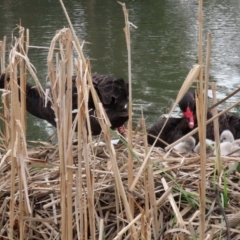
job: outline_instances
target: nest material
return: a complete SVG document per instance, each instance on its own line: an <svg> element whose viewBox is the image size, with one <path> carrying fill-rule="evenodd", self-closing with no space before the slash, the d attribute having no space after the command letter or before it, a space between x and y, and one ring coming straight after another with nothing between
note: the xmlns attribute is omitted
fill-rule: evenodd
<svg viewBox="0 0 240 240"><path fill-rule="evenodd" d="M147 165L137 182L133 191L129 191L128 178L128 148L120 141L115 147L117 158L117 164L125 191L134 203L134 214L137 237L149 237L148 239L171 239L178 237L182 239L192 239L193 234L197 234L199 226L199 210L200 156L191 154L181 157L171 154L166 154L161 148L153 148ZM15 174L15 203L14 210L16 216L14 226L15 231L14 235L17 240L20 233L19 221L25 221L25 231L32 237L43 239L55 239L60 236L61 212L60 199L64 197L61 192L60 179L60 167L58 146L47 143L39 143L39 146L28 149L28 158L23 159L26 172L26 176ZM110 158L106 146L95 146L99 139L96 139L88 150L89 159L91 168L92 186L94 196L95 222L95 234L98 239L101 233L107 239L120 239L121 235L126 237L128 233L127 229L128 223L126 212L116 186L116 182ZM215 162L213 157L208 157L207 161L206 184L206 235L210 234L213 238L226 238L226 228L230 233L232 239L237 239L240 233L239 226L240 209L239 198L239 173L235 165L239 159L224 158L223 163L226 174L227 192L228 196L227 207L222 208L222 198L224 191L224 181L215 184L214 176ZM74 238L77 238L77 226L81 221L85 224L89 223L88 215L89 201L89 187L86 180L88 174L85 165L84 158L81 163L82 177L81 186L83 195L79 195L79 178L78 171L80 163L77 156L77 147L73 144L73 155L75 166L72 166L73 175L72 190L73 212L72 227ZM0 172L1 176L0 183L1 188L0 197L1 213L0 218L1 236L7 237L9 226L10 195L11 189L10 179L11 171L11 159L2 155ZM143 134L139 132L133 135L133 146L134 156L133 176L136 177L144 161L146 150L143 146L144 140ZM92 239L89 230L89 226L85 226L84 239ZM24 212L21 208L26 203L30 208L31 215ZM80 218L79 206L83 207L84 219ZM20 155L15 157L22 162ZM25 183L21 185L20 180Z"/></svg>

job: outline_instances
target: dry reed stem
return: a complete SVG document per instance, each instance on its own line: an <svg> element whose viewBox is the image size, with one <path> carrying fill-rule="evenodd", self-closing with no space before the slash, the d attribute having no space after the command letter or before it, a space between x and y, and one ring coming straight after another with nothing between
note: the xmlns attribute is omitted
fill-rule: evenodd
<svg viewBox="0 0 240 240"><path fill-rule="evenodd" d="M78 162L79 160L78 168L77 177L76 181L78 188L77 194L75 200L79 210L79 214L76 212L77 217L79 215L79 219L83 219L84 213L83 204L78 203L81 201L82 203L83 201L83 197L82 184L83 180L82 173L83 175L82 168L82 161L83 163L82 154L82 145L78 143ZM82 103L84 99L83 93L83 89L86 89L86 81L84 81L81 77L83 73L82 68L82 61L77 60L79 61L77 63L76 61L77 75L76 80L78 92L78 113L84 113L84 106ZM82 136L83 135L84 123L85 117L84 119L84 114L79 114L77 115L78 125L78 134L77 136L78 142L81 142ZM80 227L79 225L77 229L78 235L80 239L84 239L84 234L83 236L84 231L84 227L83 223L84 221L77 221L77 225L80 222ZM77 200L78 198L79 200L78 202Z"/></svg>
<svg viewBox="0 0 240 240"><path fill-rule="evenodd" d="M192 84L196 79L199 75L201 68L201 66L197 64L198 65L196 65L191 69L184 82L181 88L180 89L175 102L174 103L173 108L172 106L172 110L175 109L178 103L186 93L188 90L192 85Z"/></svg>
<svg viewBox="0 0 240 240"><path fill-rule="evenodd" d="M199 228L200 235L200 239L204 239L205 227L205 202L206 188L205 190L206 182L205 183L206 175L206 122L206 113L207 105L203 105L208 103L207 102L207 95L203 95L204 92L206 93L207 91L208 86L205 82L205 92L204 90L203 75L203 63L202 42L203 44L202 37L202 32L203 22L202 15L203 17L202 8L202 0L198 0L198 24L199 22L198 31L199 35L198 36L198 62L200 66L199 79L199 105L196 107L199 107L198 117L199 135L200 148L201 166L201 178L202 180L199 186L200 188L200 213L201 211L200 218L200 230ZM207 52L207 55L211 53ZM209 47L208 50L210 51ZM208 70L208 65L207 68Z"/></svg>
<svg viewBox="0 0 240 240"><path fill-rule="evenodd" d="M173 210L175 214L177 219L177 223L179 223L176 225L182 228L184 227L182 216L177 207L177 205L174 199L172 194L169 194L168 198L171 204ZM161 180L164 188L166 192L169 188L169 187L165 179L166 178L162 178Z"/></svg>
<svg viewBox="0 0 240 240"><path fill-rule="evenodd" d="M201 181L199 186L200 188L200 217L199 215L200 221L200 230L199 228L200 235L200 239L204 239L205 227L205 207L206 187L205 189L206 183L206 123L207 95L206 93L204 97L204 92L207 93L208 84L207 85L206 81L204 86L203 73L203 56L202 43L203 43L202 39L203 21L203 17L202 0L199 0L198 13L199 30L198 47L198 61L200 66L199 81L200 81L199 86L199 111L197 119L198 119L199 133L200 150L201 170ZM209 67L210 62L210 46L208 40L207 56L208 60L206 64L207 64L207 73L206 78L208 82ZM204 90L205 87L205 92Z"/></svg>
<svg viewBox="0 0 240 240"><path fill-rule="evenodd" d="M66 65L67 71L67 82L66 103L66 114L65 116L66 120L64 128L65 126L65 139L67 140L66 145L66 149L65 162L66 162L68 166L72 166L73 162L72 149L72 143L73 137L71 133L72 133L72 87L73 65L73 55L72 36L70 31L67 37L66 50L67 67ZM71 222L73 217L72 206L72 197L73 177L73 173L72 169L68 168L67 169L67 204L68 210L67 208L68 214L67 222L68 226L68 239L72 239L73 238L72 233L72 222Z"/></svg>
<svg viewBox="0 0 240 240"><path fill-rule="evenodd" d="M210 107L208 108L208 112L209 111L216 107L220 104L224 102L226 102L226 100L227 100L231 97L238 93L240 90L240 88L238 88L235 90L230 94L223 99L219 101L215 104L214 104Z"/></svg>
<svg viewBox="0 0 240 240"><path fill-rule="evenodd" d="M119 232L118 232L117 236L112 240L122 239L122 235L127 231L128 231L130 227L140 219L142 215L140 214L134 219L125 227ZM135 238L134 235L133 237Z"/></svg>
<svg viewBox="0 0 240 240"><path fill-rule="evenodd" d="M62 232L61 236L63 239L67 239L68 233L68 226L67 221L68 217L67 208L67 203L66 199L67 195L67 172L65 158L66 144L65 142L66 138L64 138L64 133L65 127L64 129L65 120L64 122L65 116L65 103L64 99L65 95L65 62L64 60L60 60L59 65L59 78L58 87L56 87L56 93L57 99L60 98L59 107L56 100L55 105L55 109L58 109L55 113L57 120L58 118L57 125L57 129L59 145L60 159L60 175L61 197L61 212L62 216L61 223L61 232Z"/></svg>
<svg viewBox="0 0 240 240"><path fill-rule="evenodd" d="M10 142L11 150L12 148L11 155L11 165L12 169L11 174L11 192L10 209L10 228L9 237L12 238L13 238L13 232L14 216L14 202L15 182L14 180L15 176L16 168L15 155L13 150L14 148L14 144L16 133L16 132L12 130L15 130L14 119L12 114L11 117L11 129ZM13 103L14 97L12 97L13 94L11 94L11 102ZM13 77L14 79L14 76Z"/></svg>
<svg viewBox="0 0 240 240"><path fill-rule="evenodd" d="M30 38L29 33L29 29L26 29L26 36L25 47L26 51L25 49L26 55L28 55L29 47Z"/></svg>
<svg viewBox="0 0 240 240"><path fill-rule="evenodd" d="M76 48L78 52L79 55L80 53L80 57L81 61L83 61L83 66L86 66L86 60L82 51L82 48L78 38L77 37L74 29L70 19L68 15L67 11L62 0L59 0L60 3L63 9L64 13L66 17L70 28L73 35L74 41L75 39Z"/></svg>
<svg viewBox="0 0 240 240"><path fill-rule="evenodd" d="M25 61L21 60L23 61L20 61L20 77L21 81L20 83L20 87L22 91L20 93L20 97L21 99L25 99L26 85L26 76ZM24 133L24 137L26 134L26 101L21 101L21 110L20 115L21 119L21 123ZM19 30L20 40L19 42L20 52L23 56L24 54L24 37L25 31L23 27L18 27L20 28Z"/></svg>
<svg viewBox="0 0 240 240"><path fill-rule="evenodd" d="M218 119L217 117L214 121L214 132L215 140L216 148L215 146L216 152L216 157L217 169L219 175L222 171L221 154L220 144L219 131L219 124ZM212 83L212 90L213 100L213 104L215 104L217 100L216 99L216 83ZM212 110L212 114L214 117L217 113L217 108L213 108Z"/></svg>
<svg viewBox="0 0 240 240"><path fill-rule="evenodd" d="M5 69L5 64L7 63L5 63L6 47L6 36L4 36L2 41L0 41L0 51L1 55L0 53L1 67L1 74Z"/></svg>
<svg viewBox="0 0 240 240"><path fill-rule="evenodd" d="M150 219L152 219L151 214L152 216L153 211L150 211L151 194L150 187L150 179L151 181L152 182L151 186L154 186L154 180L151 180L154 178L154 174L153 173L151 177L149 174L149 170L148 172L148 176L146 171L146 173L143 173L143 177L145 196L145 214L142 218L142 226L144 223L144 219L146 222L150 222ZM143 135L144 151L144 155L142 155L145 159L148 153L148 149L147 134L144 116L143 113L143 108L141 112L142 118L140 121L143 131ZM141 236L145 238L146 239L150 239L149 232L143 228L141 230ZM148 169L151 163L151 162L150 158L148 158ZM156 202L156 198L153 202L154 206L158 205L158 202ZM156 230L154 230L154 234L156 235ZM156 217L154 218L155 222L156 222ZM151 172L153 172L152 170L151 168ZM137 133L137 132L138 131L134 132ZM149 178L149 181L146 180L148 180ZM156 223L155 226L156 228ZM149 188L148 186L149 184Z"/></svg>
<svg viewBox="0 0 240 240"><path fill-rule="evenodd" d="M205 72L204 91L205 89L204 94L204 105L206 109L205 110L207 115L208 101L208 93L209 79L210 65L211 49L211 35L212 34L208 33L207 37L207 41L206 58Z"/></svg>
<svg viewBox="0 0 240 240"><path fill-rule="evenodd" d="M128 117L129 115L128 122L128 143L130 148L132 148L133 147L132 142L132 111L133 113L132 104L132 88L131 59L131 45L130 28L129 17L129 13L126 7L125 3L118 2L122 7L122 8L124 15L125 22L124 33L125 33L128 57L128 73L129 93L128 112ZM128 167L128 183L129 187L130 187L133 181L133 158L132 153L129 149L128 154L129 152ZM132 215L134 215L134 203L130 196L129 197L129 203Z"/></svg>
<svg viewBox="0 0 240 240"><path fill-rule="evenodd" d="M10 115L8 109L10 109L10 95L6 95L4 94L2 95L3 109L3 113L5 120L9 120ZM6 46L6 36L4 36L3 40L1 43L0 51L1 67L1 73L4 72L6 64L5 62ZM4 121L4 132L6 143L7 146L9 143L10 135L8 121ZM6 89L6 78L4 83L5 87Z"/></svg>
<svg viewBox="0 0 240 240"><path fill-rule="evenodd" d="M149 202L151 207L150 216L152 220L152 227L154 239L157 239L158 231L158 226L157 211L156 198L155 194L151 194L153 193L155 188L154 184L153 169L151 164L149 164L148 167L148 185L149 191L147 192L151 193L149 195ZM148 196L147 193L146 196Z"/></svg>

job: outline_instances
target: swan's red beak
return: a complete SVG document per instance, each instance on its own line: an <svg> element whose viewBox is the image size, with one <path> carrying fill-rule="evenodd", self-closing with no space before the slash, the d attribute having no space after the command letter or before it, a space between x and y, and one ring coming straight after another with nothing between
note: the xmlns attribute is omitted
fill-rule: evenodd
<svg viewBox="0 0 240 240"><path fill-rule="evenodd" d="M121 126L117 128L118 132L122 135L124 135L124 134L126 130L124 125Z"/></svg>
<svg viewBox="0 0 240 240"><path fill-rule="evenodd" d="M194 119L193 110L192 112L188 106L185 112L183 112L184 116L188 121L188 125L190 129L194 128Z"/></svg>

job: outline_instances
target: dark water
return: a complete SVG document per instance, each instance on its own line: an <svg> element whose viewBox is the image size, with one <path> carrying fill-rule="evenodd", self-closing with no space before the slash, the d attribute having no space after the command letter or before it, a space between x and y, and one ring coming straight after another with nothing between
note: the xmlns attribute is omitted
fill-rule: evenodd
<svg viewBox="0 0 240 240"><path fill-rule="evenodd" d="M135 1L127 0L126 4L130 15L130 21L138 27L137 29L132 28L131 34L133 95L134 103L134 121L136 122L140 115L142 108L147 119L147 126L158 119L160 115L167 112L176 96L177 92L192 66L197 63L198 25L197 19L198 9L197 0L165 0ZM107 74L127 79L127 55L125 37L123 32L124 20L121 6L112 0L99 1L93 0L73 0L64 2L77 34L80 39L91 43L84 48L86 57L91 58L92 72ZM218 99L223 97L239 86L240 74L240 0L212 0L204 2L204 39L209 30L212 34L211 80L218 82ZM16 25L20 22L26 28L30 29L30 44L36 46L44 46L48 47L56 31L68 25L59 2L55 0L0 0L0 40L5 34L10 42L12 33L17 35ZM28 115L28 139L46 139L53 129L48 123ZM31 61L37 70L37 75L44 85L47 73L47 65L46 61L48 52L46 50L30 49L29 56ZM236 96L232 101L236 101L240 96Z"/></svg>

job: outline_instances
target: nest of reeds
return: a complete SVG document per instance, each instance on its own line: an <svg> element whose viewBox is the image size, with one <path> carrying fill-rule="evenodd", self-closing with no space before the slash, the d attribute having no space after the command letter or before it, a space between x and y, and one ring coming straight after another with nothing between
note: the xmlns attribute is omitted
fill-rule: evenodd
<svg viewBox="0 0 240 240"><path fill-rule="evenodd" d="M196 154L176 155L171 149L167 152L162 149L148 146L144 117L139 122L138 128L133 132L130 124L126 136L121 136L110 129L110 124L91 82L91 74L89 62L83 56L82 49L84 44L79 42L68 17L70 29L62 29L54 36L49 49L48 62L48 75L52 88L51 101L57 120L57 144L46 142L35 142L27 143L25 131L26 127L26 107L23 100L26 83L26 70L30 73L35 81L40 93L48 97L42 88L27 55L29 44L28 39L29 33L25 38L25 30L21 27L9 56L9 66L5 68L5 38L1 44L1 69L10 75L10 90L3 90L3 111L4 133L1 140L0 181L0 239L198 239L204 229L204 239L239 239L240 234L239 225L240 210L239 197L239 158L225 157L218 160L201 152L200 156ZM102 134L95 138L87 134L90 130L87 102L90 90L95 103L97 115L102 129ZM72 86L71 77L75 72L78 89L78 106L76 119L72 119L71 90ZM201 72L199 64L189 74L183 92L188 88ZM204 119L204 108L200 105L200 119ZM22 79L19 87L16 79L20 73ZM128 21L127 12L124 7L126 23ZM77 123L79 132L74 133ZM111 139L118 139L114 145ZM77 57L72 57L75 50ZM200 126L199 132L204 131ZM204 90L200 88L200 94ZM202 150L206 145L202 144ZM199 139L203 142L203 137Z"/></svg>
<svg viewBox="0 0 240 240"><path fill-rule="evenodd" d="M142 168L148 151L144 144L145 140L145 135L141 131L133 133L133 146L131 150L134 154L133 166L133 177L137 180L132 190L128 186L128 149L126 141L122 138L114 147L115 153L114 164L102 137L93 140L92 144L87 144L86 155L79 161L78 146L73 142L72 152L73 162L72 166L68 166L72 174L72 181L66 183L71 185L71 199L62 193L61 167L58 144L54 145L46 142L33 142L36 146L28 148L28 157L18 157L18 165L13 181L15 186L14 199L14 229L13 238L18 239L21 234L21 226L26 237L44 239L52 239L61 238L61 223L63 219L68 217L69 212L62 213L61 198L71 201L72 206L70 210L72 214L71 229L74 239L94 239L93 235L99 239L119 239L131 237L131 227L135 230L134 235L148 239L191 239L198 232L199 224L199 186L201 181L200 172L200 157L195 154L189 154L181 157L173 153L167 154L159 148L153 148L144 169ZM224 181L220 183L216 183L215 174L216 169L214 158L208 157L206 161L206 235L212 239L225 238L228 229L231 235L231 239L238 239L239 235L239 186L239 174L236 159L225 157L223 163L225 172ZM1 185L0 199L1 203L1 237L7 237L9 233L11 194L12 189L11 176L11 162L8 153L2 156L0 165ZM134 216L131 223L128 219L128 214ZM133 207L129 207L129 199L133 200ZM116 178L116 167L120 178ZM85 167L88 160L89 168ZM112 138L117 138L115 133ZM224 201L226 206L221 205ZM91 210L93 215L91 220Z"/></svg>

